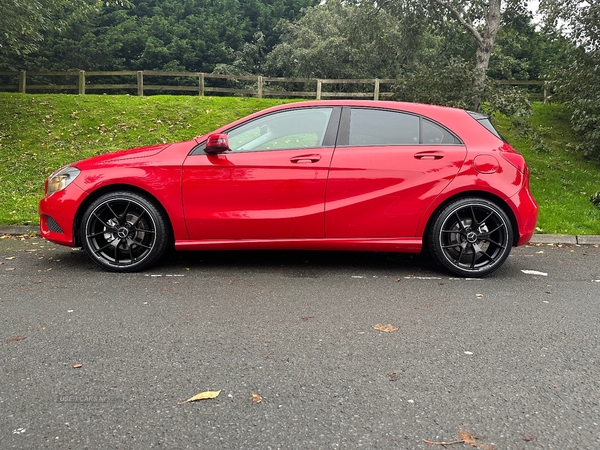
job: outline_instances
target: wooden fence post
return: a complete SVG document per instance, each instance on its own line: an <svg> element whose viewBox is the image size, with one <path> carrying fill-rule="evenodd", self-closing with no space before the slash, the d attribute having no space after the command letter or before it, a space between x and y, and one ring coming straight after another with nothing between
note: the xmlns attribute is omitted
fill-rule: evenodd
<svg viewBox="0 0 600 450"><path fill-rule="evenodd" d="M143 96L144 94L144 88L143 71L137 71L137 92L138 96Z"/></svg>
<svg viewBox="0 0 600 450"><path fill-rule="evenodd" d="M546 104L547 104L548 96L548 81L544 81L543 90L543 103Z"/></svg>
<svg viewBox="0 0 600 450"><path fill-rule="evenodd" d="M375 84L374 89L374 99L375 101L379 100L380 85L380 81L377 77L374 81Z"/></svg>
<svg viewBox="0 0 600 450"><path fill-rule="evenodd" d="M79 72L78 83L78 92L80 95L84 95L85 93L85 72L84 70L80 70Z"/></svg>
<svg viewBox="0 0 600 450"><path fill-rule="evenodd" d="M263 94L263 78L262 76L258 76L258 89L257 96L260 100L262 98Z"/></svg>
<svg viewBox="0 0 600 450"><path fill-rule="evenodd" d="M203 97L205 95L204 84L204 73L200 73L199 76L199 95Z"/></svg>
<svg viewBox="0 0 600 450"><path fill-rule="evenodd" d="M322 80L318 79L317 81L317 85L316 100L321 100L322 84Z"/></svg>
<svg viewBox="0 0 600 450"><path fill-rule="evenodd" d="M18 89L19 93L26 93L26 72L25 70L21 70L19 74L19 85Z"/></svg>

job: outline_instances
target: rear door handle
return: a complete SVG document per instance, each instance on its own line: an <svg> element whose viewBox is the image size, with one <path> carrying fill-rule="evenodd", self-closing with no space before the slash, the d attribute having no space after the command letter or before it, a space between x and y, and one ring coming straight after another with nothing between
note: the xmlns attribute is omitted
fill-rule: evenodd
<svg viewBox="0 0 600 450"><path fill-rule="evenodd" d="M433 151L435 152L420 152L415 154L414 157L415 159L426 160L437 160L441 159L446 155L442 152L437 152Z"/></svg>
<svg viewBox="0 0 600 450"><path fill-rule="evenodd" d="M293 157L289 160L293 163L299 164L303 164L314 163L320 161L321 157L320 155L316 154L311 154L309 155L303 155L295 157Z"/></svg>

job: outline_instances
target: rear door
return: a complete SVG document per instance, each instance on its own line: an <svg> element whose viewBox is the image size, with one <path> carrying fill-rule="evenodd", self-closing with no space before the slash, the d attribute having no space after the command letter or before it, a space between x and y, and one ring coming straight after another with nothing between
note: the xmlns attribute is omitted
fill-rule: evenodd
<svg viewBox="0 0 600 450"><path fill-rule="evenodd" d="M466 156L466 148L456 136L439 124L421 116L393 110L371 108L347 107L343 110L338 143L331 163L326 198L326 238L377 238L414 237L419 220L427 207L457 174Z"/></svg>

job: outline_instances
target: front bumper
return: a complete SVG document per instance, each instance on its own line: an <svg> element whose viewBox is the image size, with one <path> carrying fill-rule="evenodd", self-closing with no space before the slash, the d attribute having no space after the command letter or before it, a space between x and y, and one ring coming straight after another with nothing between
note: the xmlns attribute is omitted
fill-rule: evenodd
<svg viewBox="0 0 600 450"><path fill-rule="evenodd" d="M44 197L39 203L38 210L40 217L40 235L44 238L57 244L73 247L76 241L74 234L75 219L79 207L88 194L72 182L67 188Z"/></svg>

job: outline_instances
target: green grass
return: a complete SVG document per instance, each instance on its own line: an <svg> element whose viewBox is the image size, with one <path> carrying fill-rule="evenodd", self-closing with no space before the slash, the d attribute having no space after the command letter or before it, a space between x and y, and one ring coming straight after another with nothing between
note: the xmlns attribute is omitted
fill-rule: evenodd
<svg viewBox="0 0 600 450"><path fill-rule="evenodd" d="M125 148L190 139L255 111L292 100L283 100L225 97L161 96L146 97L93 95L39 95L0 93L0 225L38 224L37 205L43 194L43 182L50 173L66 164L98 154ZM568 126L568 114L563 106L534 104L534 114L528 123L515 127L509 118L502 116L495 117L496 125L509 142L525 155L532 172L531 187L540 206L539 233L600 234L600 210L589 201L589 196L600 189L600 164L588 161L572 151L578 141Z"/></svg>
<svg viewBox="0 0 600 450"><path fill-rule="evenodd" d="M531 170L531 189L540 207L540 212L536 232L551 234L600 234L600 210L591 203L590 196L600 190L600 162L587 159L574 151L575 146L581 142L571 130L569 124L569 114L564 105L534 103L534 115L524 124L515 125L509 118L502 116L495 117L495 124L506 139L519 151L524 155Z"/></svg>
<svg viewBox="0 0 600 450"><path fill-rule="evenodd" d="M173 96L134 97L123 95L37 95L0 93L0 224L38 224L37 205L43 194L44 179L55 170L69 163L99 154L126 148L191 139L251 113L289 100L258 99L254 98Z"/></svg>

